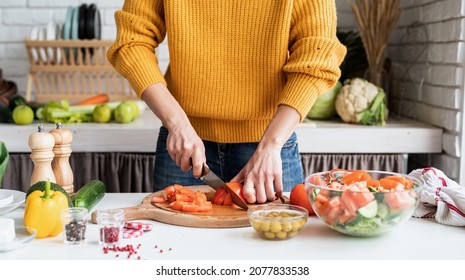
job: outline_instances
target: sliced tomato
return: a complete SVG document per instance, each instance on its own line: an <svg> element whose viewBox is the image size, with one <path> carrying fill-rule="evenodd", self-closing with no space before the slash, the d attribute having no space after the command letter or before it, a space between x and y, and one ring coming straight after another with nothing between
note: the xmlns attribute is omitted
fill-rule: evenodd
<svg viewBox="0 0 465 280"><path fill-rule="evenodd" d="M206 201L206 202L200 205L199 204L198 212L205 212L212 211L213 207L212 208L212 203L208 201Z"/></svg>
<svg viewBox="0 0 465 280"><path fill-rule="evenodd" d="M160 195L153 197L151 201L153 203L165 203L166 201L166 199L164 195Z"/></svg>
<svg viewBox="0 0 465 280"><path fill-rule="evenodd" d="M191 203L187 203L185 204L184 204L181 211L186 212L198 212L199 206Z"/></svg>
<svg viewBox="0 0 465 280"><path fill-rule="evenodd" d="M230 194L228 192L224 198L224 200L222 204L222 205L227 206L232 206L233 204L232 198Z"/></svg>
<svg viewBox="0 0 465 280"><path fill-rule="evenodd" d="M169 201L168 207L172 209L177 211L190 212L206 212L212 210L211 203L207 201L207 198L205 194L199 191L195 192L191 189L178 184L174 184L165 188L164 190L168 203ZM157 201L161 201L162 197L164 198L164 196L153 198Z"/></svg>
<svg viewBox="0 0 465 280"><path fill-rule="evenodd" d="M415 198L411 196L408 192L388 192L386 193L385 194L384 199L389 208L393 210L400 210L407 209L415 205Z"/></svg>
<svg viewBox="0 0 465 280"><path fill-rule="evenodd" d="M223 205L225 197L226 197L227 193L223 188L219 188L215 193L211 201L214 204L219 205Z"/></svg>
<svg viewBox="0 0 465 280"><path fill-rule="evenodd" d="M192 197L191 197L185 194L177 193L175 195L176 201L190 202L194 202L193 201L195 197L196 196Z"/></svg>
<svg viewBox="0 0 465 280"><path fill-rule="evenodd" d="M173 185L169 185L171 186L167 186L164 190L165 196L166 194L167 200L168 202L172 202L176 200L175 194L176 196L176 191Z"/></svg>
<svg viewBox="0 0 465 280"><path fill-rule="evenodd" d="M182 211L183 207L183 204L184 206L185 202L178 201L174 201L172 202L167 206L170 208L174 210L181 211Z"/></svg>
<svg viewBox="0 0 465 280"><path fill-rule="evenodd" d="M355 170L350 173L346 174L341 180L340 183L343 184L352 184L356 182L364 181L368 182L372 181L372 179L368 172L361 170Z"/></svg>
<svg viewBox="0 0 465 280"><path fill-rule="evenodd" d="M243 184L236 182L229 182L227 183L226 183L233 191L241 197L241 199L245 201L245 199L242 193Z"/></svg>
<svg viewBox="0 0 465 280"><path fill-rule="evenodd" d="M221 188L219 188L216 192L214 196L211 201L214 204L219 205L232 206L233 204L231 196L225 189ZM242 193L242 189L243 185L241 183L235 182L228 182L227 185L237 194L245 201L245 199Z"/></svg>

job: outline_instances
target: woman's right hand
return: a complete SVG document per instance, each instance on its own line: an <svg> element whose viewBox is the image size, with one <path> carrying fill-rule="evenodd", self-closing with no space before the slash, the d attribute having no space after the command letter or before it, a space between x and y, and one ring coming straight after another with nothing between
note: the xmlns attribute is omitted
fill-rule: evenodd
<svg viewBox="0 0 465 280"><path fill-rule="evenodd" d="M172 160L176 162L176 165L180 167L182 171L186 172L191 168L193 168L193 176L197 178L202 176L203 165L206 161L204 144L193 128L190 123L183 123L170 128L168 128L167 149Z"/></svg>
<svg viewBox="0 0 465 280"><path fill-rule="evenodd" d="M192 168L194 177L198 178L202 176L203 165L206 161L204 144L190 123L188 118L184 111L176 100L169 91L165 85L161 83L150 85L142 94L142 98L153 112L162 122L164 126L168 129L167 148L169 154L173 161L185 172Z"/></svg>

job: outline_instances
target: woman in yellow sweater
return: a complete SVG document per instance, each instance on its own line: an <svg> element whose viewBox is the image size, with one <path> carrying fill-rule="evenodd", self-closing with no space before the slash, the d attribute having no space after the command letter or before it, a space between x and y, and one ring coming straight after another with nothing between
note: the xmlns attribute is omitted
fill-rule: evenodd
<svg viewBox="0 0 465 280"><path fill-rule="evenodd" d="M334 0L201 0L195 1L163 0L125 0L122 10L115 13L117 28L117 38L107 55L110 62L129 82L139 96L162 121L156 152L154 175L154 191L175 183L186 185L199 185L203 162L226 181L244 182L243 193L247 201L261 203L275 199L277 193L290 190L295 184L303 182L303 173L294 130L305 117L318 96L324 93L335 84L340 74L339 66L345 54L345 48L336 38L336 12ZM160 70L154 50L167 36L171 62L164 76Z"/></svg>

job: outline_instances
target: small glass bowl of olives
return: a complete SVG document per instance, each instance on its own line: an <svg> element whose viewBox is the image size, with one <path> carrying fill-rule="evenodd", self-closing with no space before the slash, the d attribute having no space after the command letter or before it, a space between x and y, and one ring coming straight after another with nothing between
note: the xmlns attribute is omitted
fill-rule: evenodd
<svg viewBox="0 0 465 280"><path fill-rule="evenodd" d="M252 226L259 236L268 240L286 240L296 236L301 229L305 226L308 216L308 211L303 207L286 204L271 204L267 205L261 205L250 207L247 212L248 218Z"/></svg>

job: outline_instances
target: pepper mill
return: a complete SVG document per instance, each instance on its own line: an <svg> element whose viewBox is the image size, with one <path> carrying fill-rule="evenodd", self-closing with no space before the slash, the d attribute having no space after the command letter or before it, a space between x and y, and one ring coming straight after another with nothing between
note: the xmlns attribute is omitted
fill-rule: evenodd
<svg viewBox="0 0 465 280"><path fill-rule="evenodd" d="M71 196L74 192L74 186L73 182L74 178L73 173L69 161L70 156L72 152L71 147L71 143L73 139L73 135L71 131L63 128L61 123L56 123L56 129L53 129L49 132L54 136L55 144L53 150L55 156L52 162L52 168L56 179L56 183L60 186Z"/></svg>
<svg viewBox="0 0 465 280"><path fill-rule="evenodd" d="M34 164L34 168L31 177L30 184L31 186L36 183L40 181L44 181L48 178L52 182L56 183L56 180L51 164L54 157L53 148L55 144L55 140L52 134L44 131L44 126L39 124L38 131L30 135L28 142L28 144L32 151L30 156Z"/></svg>

